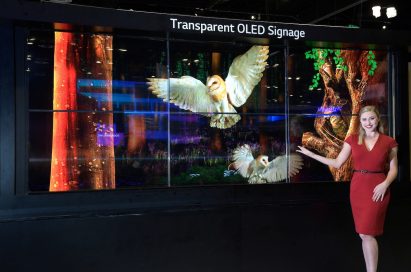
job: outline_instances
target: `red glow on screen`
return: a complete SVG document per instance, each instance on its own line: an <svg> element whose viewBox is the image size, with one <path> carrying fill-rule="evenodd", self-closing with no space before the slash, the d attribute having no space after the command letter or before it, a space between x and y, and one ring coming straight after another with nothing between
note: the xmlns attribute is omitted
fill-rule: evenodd
<svg viewBox="0 0 411 272"><path fill-rule="evenodd" d="M50 184L49 191L67 191L81 189L115 189L115 181L114 139L106 139L108 144L103 145L97 141L102 123L113 128L112 97L112 50L112 36L106 35L87 35L63 32L55 32L53 104L53 127ZM91 95L87 100L81 99L77 96L77 78L83 78L85 74L97 80L103 80L108 83L102 88L88 87L86 91L92 94L98 92L105 96L104 102L98 104ZM86 73L80 63L88 68ZM107 136L113 138L112 134Z"/></svg>
<svg viewBox="0 0 411 272"><path fill-rule="evenodd" d="M77 189L78 181L78 176L80 172L78 165L77 142L76 132L77 116L77 112L71 112L64 111L60 112L54 112L53 117L53 141L50 183L50 191L67 191L71 189ZM69 49L73 39L73 33L55 32L55 39L54 68L54 87L53 110L77 110L76 71L74 64L71 58L75 56L68 56L71 52Z"/></svg>

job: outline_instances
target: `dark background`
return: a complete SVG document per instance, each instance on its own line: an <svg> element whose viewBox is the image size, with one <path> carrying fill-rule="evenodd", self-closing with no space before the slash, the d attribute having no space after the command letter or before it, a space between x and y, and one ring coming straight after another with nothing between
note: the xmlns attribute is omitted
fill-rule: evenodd
<svg viewBox="0 0 411 272"><path fill-rule="evenodd" d="M275 200L276 194L273 190L249 188L241 192L248 195L247 202L228 205L203 205L173 209L169 207L158 211L117 214L90 214L28 218L0 223L0 238L2 245L0 251L2 271L179 271L245 271L351 271L355 272L365 271L360 238L355 235L348 200L348 188L341 186L338 191L328 188L293 188L307 195L313 192L344 196L339 200L313 199L279 202ZM411 264L409 257L410 201L400 197L396 183L394 190L393 200L388 212L384 235L378 239L380 246L380 271L408 272ZM287 191L284 197L292 198L296 195ZM267 203L257 200L265 195Z"/></svg>
<svg viewBox="0 0 411 272"><path fill-rule="evenodd" d="M301 0L256 0L252 1L244 0L181 0L169 1L159 0L145 1L123 0L71 0L72 4L103 7L119 9L168 13L227 18L244 19L252 19L258 21L265 21L304 24L331 25L336 26L345 26L354 25L362 28L375 29L381 29L385 25L387 29L406 30L410 29L411 23L408 17L411 11L407 2L398 0L328 0L330 1L318 0L309 1ZM393 18L386 18L385 13L385 7L395 7L397 11L397 16ZM375 18L372 14L372 6L378 5L383 8L381 17Z"/></svg>

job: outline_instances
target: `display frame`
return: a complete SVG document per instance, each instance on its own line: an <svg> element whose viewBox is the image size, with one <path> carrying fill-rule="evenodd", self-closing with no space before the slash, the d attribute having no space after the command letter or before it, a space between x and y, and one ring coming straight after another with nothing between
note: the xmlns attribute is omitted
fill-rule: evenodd
<svg viewBox="0 0 411 272"><path fill-rule="evenodd" d="M312 50L312 52L330 52L339 51L345 52L345 54L353 54L354 56L368 52L373 54L375 53L380 55L379 59L381 59L381 56L384 63L387 63L387 53L388 51L382 50L381 49L379 51L374 50L372 51L363 50L365 49L351 48L335 48L333 49L331 47L310 49L310 47L301 42L292 45L286 42L280 45L274 40L274 45L271 45L271 40L266 41L267 48L270 48L270 56L273 55L275 59L267 58L267 63L264 73L264 83L261 84L269 84L267 86L258 86L258 90L253 91L253 94L256 93L258 104L257 108L250 107L249 101L244 105L245 112L241 112L242 109L239 109L238 115L241 119L244 120L235 125L238 127L239 131L247 119L258 118L251 122L251 124L257 124L256 126L251 125L250 129L256 130L257 135L261 134L258 131L260 131L258 123L262 120L261 118L265 119L269 117L282 116L284 121L284 133L279 133L284 136L283 142L285 149L282 151L278 152L278 150L267 154L270 158L273 154L286 154L289 159L292 153L295 153L296 145L300 143L292 142L290 138L290 130L292 126L297 126L300 124L293 122L294 125L291 124L289 119L303 116L303 117L310 117L312 115L316 122L318 118L316 117L318 115L317 104L311 106L315 106L315 110L307 112L303 109L302 115L297 112L302 111L299 109L302 105L300 104L291 104L293 98L295 100L294 97L296 90L304 92L304 88L307 89L307 86L294 87L295 84L292 83L297 82L297 80L289 80L296 76L293 71L299 66L299 63L294 64L295 61L292 60L296 58L296 55L299 49L305 51L306 57L310 51L307 50ZM189 111L180 109L177 105L164 101L165 103L161 102L157 102L159 106L163 107L163 111L157 114L154 110L152 113L156 114L164 115L167 119L167 128L164 132L167 133L166 144L162 146L166 146L162 153L166 154L166 157L163 158L167 161L164 165L167 165L168 171L164 172L163 177L157 180L164 180L164 175L167 175L167 181L162 181L162 185L159 182L152 182L149 179L156 180L154 176L143 182L144 179L134 181L134 180L129 181L121 179L124 175L127 176L127 168L116 166L121 166L117 163L119 159L116 154L114 171L117 173L116 178L112 182L113 186L104 187L105 186L97 185L88 189L88 187L84 185L87 181L72 180L72 185L66 185L67 188L52 188L51 179L50 179L50 192L54 192L54 191L112 190L121 188L121 184L136 184L127 189L133 189L133 188L150 188L151 187L157 188L165 185L166 187L172 187L172 186L196 186L196 185L208 185L208 184L224 185L224 184L243 184L248 179L241 180L241 178L236 179L230 177L233 172L230 172L230 165L234 165L229 162L232 160L232 154L236 146L232 146L227 150L228 153L224 155L226 158L226 166L228 170L224 170L224 177L221 175L221 177L212 171L211 171L215 167L221 168L221 163L210 164L206 172L204 167L192 163L197 160L195 158L190 159L189 157L187 163L177 161L174 153L176 149L176 145L172 143L176 141L175 136L179 135L178 131L176 131L174 127L178 124L175 121L171 121L174 117L188 118L187 121L192 118L189 116L200 118L195 116L201 116L201 115L193 115L193 113ZM165 55L162 57L164 63L161 65L168 68L161 73L164 74L166 81L170 81L172 78L179 78L180 76L190 75L189 70L185 71L189 73L179 72L183 74L175 74L176 69L174 58L183 58L183 63L184 64L184 59L187 58L187 62L190 64L189 56L187 54L196 54L199 52L202 54L209 52L207 54L212 54L214 59L214 54L218 54L218 64L221 60L219 59L226 54L232 55L229 59L221 62L227 66L236 55L241 54L239 52L245 52L249 48L255 47L247 41L235 41L235 42L220 41L217 37L206 41L198 41L199 40L177 39L166 38L162 34L161 37L150 37L149 43L141 48L138 47L137 51L140 51L146 47L151 48L155 45L156 48L159 47L162 50L160 55ZM31 75L31 73L27 72L32 67L25 69L27 73L22 73L18 80L20 87L23 91L18 93L17 100L25 103L19 103L17 112L22 113L28 108L28 113L17 116L22 124L29 127L30 129L28 133L24 133L18 141L29 143L30 150L35 148L38 149L38 144L28 139L27 136L32 137L32 131L31 127L38 126L33 123L34 125L31 125L29 121L33 116L46 113L53 114L54 118L65 112L65 110L52 110L50 106L44 108L44 105L36 107L39 102L33 104L35 107L27 105L27 101L32 101L32 99L29 96L32 96L37 99L39 96L36 89L40 87L30 87L30 91L28 91L28 84L32 81L28 80L28 75ZM35 40L39 38L38 35L41 37L48 36L72 35L76 37L85 37L84 39L88 39L86 37L95 37L96 36L106 37L112 37L110 39L114 40L118 48L130 48L130 45L133 47L133 43L129 44L125 40L130 40L138 44L148 39L145 36L124 36L119 34L72 32L72 31L58 32L59 31L43 30L39 33L39 31L35 29L33 31L26 28L22 28L18 32L22 37L18 39L30 41L31 39ZM36 181L36 178L44 176L44 175L40 175L32 176L33 173L41 171L31 171L35 165L41 165L37 163L37 164L34 164L34 161L44 160L47 157L47 154L43 155L44 159L42 157L41 158L32 157L31 153L27 153L29 160L32 162L28 163L26 160L23 164L23 168L29 166L30 171L25 171L24 169L22 171L18 171L19 174L24 173L25 175L24 177L19 176L19 180L27 180L24 184L28 184L24 186L18 186L19 190L18 191L22 193L46 192L43 190L41 184L44 183L43 180ZM279 105L276 105L272 108L267 103L267 101L261 101L261 94L257 94L264 89L264 92L272 91L268 87L273 84L270 79L272 76L272 72L279 72L280 78L278 82L274 81L274 85L278 85L276 87L281 87L279 89L280 96L283 97L283 101ZM114 64L112 70L116 71L116 78L113 78L112 88L113 88L113 109L106 113L113 116L122 115L128 116L128 118L133 118L133 111L130 111L129 113L123 112L120 106L114 106L114 104L118 104L118 102L115 102L114 95L117 95L117 90L114 94L114 86L117 81L120 83L123 81L116 79L117 77L123 78L123 75L116 70L119 70L118 67L122 67L129 64L127 63L123 63L126 60L125 55L121 53L117 53L118 56L123 61L116 65ZM387 88L388 90L387 94L383 95L388 103L388 109L384 111L382 116L385 119L389 120L388 124L391 126L389 128L387 132L391 131L391 127L395 126L391 121L396 119L391 118L391 90L388 82L385 83L385 88ZM303 176L296 179L299 182L326 182L330 178L326 175L318 180L311 175L307 176L312 177L309 180L305 180L306 173ZM28 42L20 49L23 50L22 54L36 59L36 51L27 51L26 48L32 48L31 42ZM348 181L349 171L341 176L331 172L336 181ZM255 147L252 149L252 153L257 154L266 151L263 150L267 148L266 140L261 139L261 135L259 137L260 138L260 145L262 140L263 140L262 152ZM150 78L148 78L151 73L137 76L140 78L139 82L135 82L142 85L146 77L150 91ZM350 116L350 112L338 113L335 114L324 114L332 118L340 118L336 116L340 115L346 119ZM221 135L225 134L226 130L232 133L238 130L231 128L230 129L217 129L220 141L222 140ZM80 110L67 111L77 115L79 119L82 115L85 115L88 111L81 108ZM31 61L28 61L29 57L20 59L21 60L20 67L28 67L29 63L33 63ZM192 173L189 172L185 173L186 170L180 169L181 165L193 165L187 168L196 167L196 170L190 170ZM141 169L137 167L137 164L141 165L142 162L144 165L150 167L150 165L142 161L140 163L138 158L133 158L134 162L133 165L136 164L136 169ZM88 112L93 113L93 117L96 112L99 117L96 119L102 118L104 112L100 112L100 111L94 112L95 110ZM215 66L208 66L204 68L207 70L208 68L208 78L212 72L210 69L222 69L222 68L211 68ZM82 170L81 170L81 164L76 167L76 172L84 172L86 165L83 165ZM243 142L243 144L259 146L257 142ZM75 91L77 92L78 97L82 97L82 88ZM48 43L52 44L52 41L44 41L46 44L39 44L39 47L44 47ZM284 177L285 182L293 182L291 177ZM200 149L194 147L193 154L201 152L201 148ZM305 167L300 171L308 173L315 170L305 169ZM204 160L211 161L215 160L212 154L210 158L204 158ZM211 114L211 120L219 113L215 112ZM45 135L40 138L44 138L44 136L48 135L44 129L40 134ZM44 95L40 95L41 98L46 97L48 93L43 91ZM210 178L207 176L213 172L212 176L214 180L210 180ZM194 176L192 178L183 178L184 175ZM222 73L222 77L228 73L228 67L225 72ZM241 138L238 139L237 147L239 147L239 143L241 143ZM67 166L73 158L68 158L70 161L65 162ZM231 114L226 114L223 112L223 116L229 117ZM155 172L159 169L159 166L152 169ZM173 168L178 167L179 173L176 173L175 169ZM207 144L211 147L214 145L212 142ZM384 115L384 112L388 110L388 115ZM22 150L19 154L21 153L27 152L27 150ZM199 176L200 171L205 178ZM201 48L211 48L207 51ZM233 47L238 51L233 53ZM205 58L211 60L211 55ZM384 83L384 78L388 78L388 74L382 79ZM320 101L325 99L319 96ZM293 167L290 164L287 164L287 167ZM53 176L53 171L56 173L55 170L52 170L51 176ZM142 60L142 63L148 62L146 60ZM36 72L36 70L33 68L32 73ZM218 152L218 156L222 155L221 152ZM117 63L117 60L113 59L114 63ZM103 103L103 99L102 102L97 101L98 104ZM47 118L41 118L41 120L47 120ZM91 160L95 161L95 158L91 157ZM237 180L237 182L233 182L229 180ZM37 73L41 73L42 70L37 71ZM303 61L310 64L310 61ZM301 81L298 75L298 82ZM199 124L201 118L196 123ZM322 167L327 172L326 167ZM151 43L158 43L158 45L152 44ZM313 94L308 93L307 95L309 96ZM128 135L128 134L121 133L122 135ZM128 59L131 53L128 53ZM48 62L53 63L51 59ZM82 82L87 79L81 79ZM210 119L210 117L206 118L204 120ZM207 131L203 128L200 130ZM116 124L113 123L114 126L117 124L118 125L117 121ZM208 133L212 132L208 129ZM296 135L292 135L295 139ZM138 184L142 184L142 186L138 186ZM150 60L154 57L149 57ZM387 67L387 64L384 65L384 67ZM125 84L129 81L124 81ZM87 92L87 87L84 87ZM208 180L205 182L202 179ZM126 49L119 49L119 50L126 50ZM43 87L41 89L48 89ZM314 91L307 91L313 93ZM277 139L279 136L277 132ZM304 75L303 78L308 76ZM150 93L148 90L145 92ZM114 48L117 52L117 48ZM125 89L122 89L122 93ZM93 95L91 93L87 95ZM81 126L80 123L77 126ZM268 123L263 126L267 126ZM74 160L78 160L75 157ZM308 69L305 67L304 70ZM190 179L193 181L189 182ZM186 68L191 68L188 66ZM122 80L127 80L127 78ZM299 96L301 97L301 92ZM251 97L247 99L250 100ZM120 126L125 126L126 124ZM268 129L263 129L263 131ZM273 133L268 133L268 135ZM187 137L183 135L182 137ZM19 147L23 149L24 147ZM154 158L152 159L154 163ZM54 46L51 46L52 49ZM289 52L292 49L290 54ZM272 65L275 62L275 65ZM284 80L281 79L281 76ZM49 105L51 102L48 102ZM256 117L253 117L254 114ZM345 114L347 117L344 117ZM212 136L213 139L215 136ZM264 137L267 138L267 135ZM184 147L185 150L187 147ZM79 157L80 160L82 157ZM51 165L54 166L54 163ZM127 187L122 188L126 189ZM33 101L37 101L37 100L33 100ZM245 106L245 105L249 105L249 106Z"/></svg>

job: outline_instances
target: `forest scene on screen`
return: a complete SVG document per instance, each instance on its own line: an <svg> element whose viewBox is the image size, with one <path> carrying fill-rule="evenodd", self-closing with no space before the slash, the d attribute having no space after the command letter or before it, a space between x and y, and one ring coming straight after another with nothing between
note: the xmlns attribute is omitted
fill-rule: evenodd
<svg viewBox="0 0 411 272"><path fill-rule="evenodd" d="M387 125L386 118L388 101L387 100L387 69L386 52L366 50L347 50L314 48L305 52L305 59L313 62L315 73L309 86L310 90L318 89L323 91L323 99L319 107L313 123L314 130L304 131L301 140L302 145L326 157L336 158L341 150L345 139L350 135L358 133L359 121L358 113L361 107L367 105L375 105L383 115L382 117ZM351 158L338 169L328 167L334 181L350 181L352 174L352 164Z"/></svg>
<svg viewBox="0 0 411 272"><path fill-rule="evenodd" d="M342 181L349 180L351 168L350 161L340 170L329 169L305 160L295 153L296 146L302 144L328 157L337 155L345 137L353 133L358 125L357 111L361 105L370 104L379 105L382 115L386 114L387 97L386 78L386 53L373 51L318 49L314 48L296 52L284 59L284 47L271 45L192 43L188 41L170 41L169 57L165 40L123 37L101 34L88 34L64 32L32 32L29 37L27 58L29 86L29 191L70 191L146 187L218 184L257 184L283 182ZM287 85L289 97L285 97Z"/></svg>

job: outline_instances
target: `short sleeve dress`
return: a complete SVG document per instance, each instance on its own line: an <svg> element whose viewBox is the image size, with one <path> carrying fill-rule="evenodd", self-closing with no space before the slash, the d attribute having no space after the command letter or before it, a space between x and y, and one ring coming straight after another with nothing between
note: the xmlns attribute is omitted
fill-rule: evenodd
<svg viewBox="0 0 411 272"><path fill-rule="evenodd" d="M368 173L354 172L350 186L350 200L356 231L357 233L375 236L381 235L383 231L385 216L390 198L390 194L389 189L385 195L383 201L374 202L372 199L374 187L386 179L386 171L389 160L389 155L392 148L398 145L394 139L386 135L380 133L374 147L369 151L363 142L362 146L358 144L358 135L350 135L345 141L351 146L352 152L353 168L356 170L365 170L383 173Z"/></svg>

